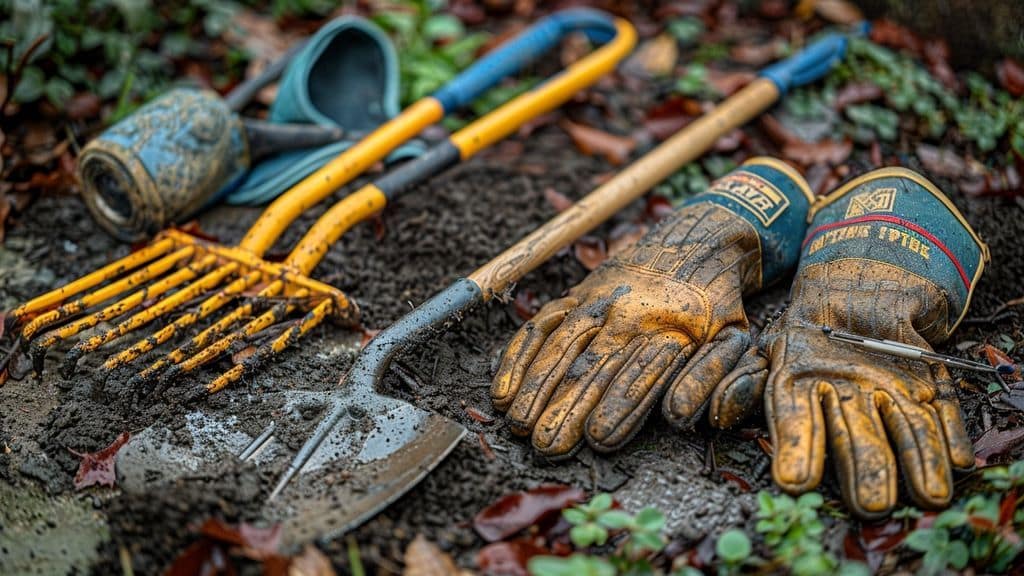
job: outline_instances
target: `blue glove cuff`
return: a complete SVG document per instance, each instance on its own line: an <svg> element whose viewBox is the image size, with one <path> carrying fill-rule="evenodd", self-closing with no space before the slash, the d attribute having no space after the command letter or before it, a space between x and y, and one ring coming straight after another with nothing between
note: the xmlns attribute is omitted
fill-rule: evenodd
<svg viewBox="0 0 1024 576"><path fill-rule="evenodd" d="M765 286L777 281L796 265L799 256L800 244L806 229L807 217L813 196L805 179L790 166L774 158L758 157L749 160L740 167L712 183L707 191L688 200L685 205L708 202L720 205L746 220L758 234L761 252L761 285Z"/></svg>
<svg viewBox="0 0 1024 576"><path fill-rule="evenodd" d="M933 283L947 296L949 313L948 326L956 327L965 312L974 289L989 258L988 249L952 203L935 185L916 172L904 168L892 167L873 171L849 182L822 200L812 211L813 220L802 248L801 266L850 258L877 261L898 267Z"/></svg>

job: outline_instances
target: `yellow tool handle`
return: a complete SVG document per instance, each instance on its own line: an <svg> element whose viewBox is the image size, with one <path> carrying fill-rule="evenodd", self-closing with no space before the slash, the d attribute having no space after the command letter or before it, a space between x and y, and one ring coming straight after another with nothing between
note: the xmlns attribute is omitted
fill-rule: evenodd
<svg viewBox="0 0 1024 576"><path fill-rule="evenodd" d="M286 261L287 266L307 275L315 268L334 242L353 226L383 209L389 200L412 185L421 181L460 160L465 160L488 146L512 133L527 121L558 107L574 95L614 69L619 61L631 51L636 41L636 32L628 21L617 18L615 38L540 86L515 98L452 135L450 142L441 145L414 162L397 170L402 173L389 175L376 182L364 187L335 204L318 220L296 246ZM444 155L446 144L451 151L451 155Z"/></svg>
<svg viewBox="0 0 1024 576"><path fill-rule="evenodd" d="M399 144L413 138L425 128L443 118L444 111L440 102L428 97L413 104L397 116L367 136L294 186L270 205L249 230L238 247L260 256L265 253L298 216L368 169L375 163L383 158Z"/></svg>
<svg viewBox="0 0 1024 576"><path fill-rule="evenodd" d="M696 120L588 195L467 277L481 288L485 300L503 292L513 283L551 257L559 250L593 229L687 163L695 159L712 146L717 139L761 113L779 98L780 92L775 83L766 78L759 78L708 113Z"/></svg>

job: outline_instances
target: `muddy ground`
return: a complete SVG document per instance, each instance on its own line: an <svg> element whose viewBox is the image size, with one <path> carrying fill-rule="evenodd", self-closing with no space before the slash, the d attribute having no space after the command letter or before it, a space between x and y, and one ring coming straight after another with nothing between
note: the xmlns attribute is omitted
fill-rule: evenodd
<svg viewBox="0 0 1024 576"><path fill-rule="evenodd" d="M152 434L187 453L203 452L203 444L188 414L197 410L214 417L235 416L232 428L238 442L257 435L279 407L277 391L333 389L350 364L359 336L331 326L319 328L257 376L213 396L189 401L197 387L231 364L226 359L160 393L141 395L125 386L125 373L103 376L94 371L105 355L86 358L77 375L65 381L57 374L61 353L50 353L42 376L29 375L0 387L0 500L10 512L0 533L0 571L120 573L127 560L138 574L159 573L193 539L193 527L210 516L258 522L262 505L284 463L280 457L244 464L224 453L215 465L158 471L141 479L121 476L122 488L72 489L78 460L68 449L84 452L102 449L123 431ZM755 509L755 497L708 466L709 442L714 439L717 470L729 470L757 489L771 487L766 458L748 433L715 435L705 428L692 435L676 434L656 415L622 453L604 458L584 449L571 461L551 465L531 453L527 444L513 437L489 404L488 389L496 356L521 322L512 303L493 302L444 335L398 361L381 390L457 421L470 430L452 454L416 488L354 532L364 563L386 572L401 571L404 546L420 532L454 555L461 566L474 567L476 550L483 544L467 521L502 494L548 482L576 484L590 490L612 491L628 509L655 504L668 514L672 536L693 543L722 527L747 522ZM359 302L367 328L381 329L455 279L466 274L554 214L543 193L548 187L576 199L615 169L600 159L581 156L561 129L549 125L526 139L515 139L414 190L385 211L382 238L372 222L360 225L337 244L314 275L344 290ZM61 284L129 251L95 226L76 197L42 198L9 232L0 254L0 310ZM970 320L945 349L955 351L958 342L983 342L1002 332L1021 340L1022 321L1012 310L993 321L983 319L1007 300L1022 295L1018 279L1024 275L1024 207L1019 199L969 199L936 178L992 248L993 263L982 280L969 314ZM527 277L517 288L532 290L544 303L585 277L585 269L566 251ZM259 210L220 207L201 216L201 229L228 244L238 241ZM982 416L985 397L962 389L962 399L975 439L989 424ZM777 287L749 304L756 324L784 303L786 289ZM318 208L294 225L277 251L295 241L320 212ZM339 568L347 564L344 538L322 544ZM285 454L301 445L302 434L280 433L277 449ZM869 168L866 159L855 155L850 178ZM487 424L469 416L470 407L494 420ZM640 202L619 218L627 219L643 208ZM826 493L838 496L830 478Z"/></svg>

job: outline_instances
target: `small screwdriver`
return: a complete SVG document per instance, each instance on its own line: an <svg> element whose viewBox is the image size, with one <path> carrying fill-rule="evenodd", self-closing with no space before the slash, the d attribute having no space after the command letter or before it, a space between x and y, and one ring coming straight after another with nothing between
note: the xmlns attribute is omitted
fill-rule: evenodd
<svg viewBox="0 0 1024 576"><path fill-rule="evenodd" d="M837 331L828 326L823 326L822 331L827 335L829 339L853 344L867 349L908 359L935 362L949 366L1001 375L1014 373L1015 367L1010 364L1001 364L996 366L938 353L904 343L885 339L879 339ZM1002 379L997 379L1005 391L1009 392L1009 388Z"/></svg>

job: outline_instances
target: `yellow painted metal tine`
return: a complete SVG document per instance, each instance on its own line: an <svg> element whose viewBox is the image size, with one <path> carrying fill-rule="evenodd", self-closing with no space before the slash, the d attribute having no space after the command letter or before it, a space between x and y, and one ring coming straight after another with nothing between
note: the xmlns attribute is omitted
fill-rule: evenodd
<svg viewBox="0 0 1024 576"><path fill-rule="evenodd" d="M38 365L48 348L60 341L98 324L126 313L140 305L149 298L157 297L171 289L198 276L201 271L214 264L217 260L216 256L208 255L197 263L190 263L175 272L113 304L94 314L89 315L52 331L32 343L32 355L36 357ZM78 359L69 355L65 359L65 372L69 363Z"/></svg>
<svg viewBox="0 0 1024 576"><path fill-rule="evenodd" d="M209 393L215 393L240 379L247 371L257 368L268 360L296 342L300 338L322 322L330 313L332 301L327 299L317 305L291 327L271 342L263 345L249 357L237 364L206 386Z"/></svg>
<svg viewBox="0 0 1024 576"><path fill-rule="evenodd" d="M290 299L274 305L271 309L254 319L238 330L210 345L191 357L179 363L168 371L164 378L171 379L182 373L187 373L218 358L228 350L234 343L251 336L281 321L298 306ZM296 292L294 298L298 299L308 296L308 291L301 290Z"/></svg>
<svg viewBox="0 0 1024 576"><path fill-rule="evenodd" d="M77 356L93 351L101 346L134 330L150 322L205 293L215 288L227 277L235 273L239 267L239 263L230 263L219 267L188 286L161 300L155 304L135 314L112 329L79 342L72 348L69 354Z"/></svg>
<svg viewBox="0 0 1024 576"><path fill-rule="evenodd" d="M45 312L30 321L22 330L21 335L23 339L30 340L42 330L48 327L109 299L146 283L170 270L175 264L184 259L190 258L197 249L193 246L188 246L143 267L128 276L68 303L62 305L56 309Z"/></svg>
<svg viewBox="0 0 1024 576"><path fill-rule="evenodd" d="M113 279L150 261L160 257L171 251L176 244L172 238L164 238L105 266L66 285L37 297L11 311L10 316L19 321L27 316L50 308L59 305L69 298L103 283Z"/></svg>
<svg viewBox="0 0 1024 576"><path fill-rule="evenodd" d="M191 339L188 343L184 344L158 360L128 381L129 387L135 387L150 381L159 376L167 370L182 362L196 352L205 348L208 343L220 338L225 331L238 321L250 315L254 306L252 303L245 303L226 315ZM259 292L257 297L268 297L276 295L283 289L284 285L282 281L275 281Z"/></svg>
<svg viewBox="0 0 1024 576"><path fill-rule="evenodd" d="M142 339L129 348L108 359L102 367L109 371L132 362L144 354L174 337L177 333L218 310L259 281L262 276L260 271L254 271L236 280L206 300L196 309L188 312L179 317L172 323L162 328L156 332Z"/></svg>

